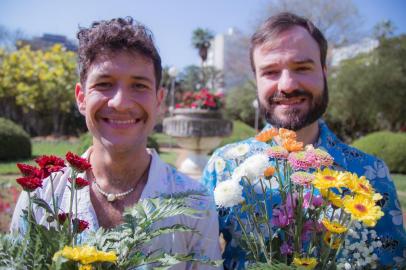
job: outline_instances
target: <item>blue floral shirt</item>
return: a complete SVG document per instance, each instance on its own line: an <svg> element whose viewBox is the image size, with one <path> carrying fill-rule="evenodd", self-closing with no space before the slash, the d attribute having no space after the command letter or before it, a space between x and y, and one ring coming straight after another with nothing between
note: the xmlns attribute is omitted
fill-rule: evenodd
<svg viewBox="0 0 406 270"><path fill-rule="evenodd" d="M334 168L349 171L360 176L365 175L370 181L375 190L381 194L383 198L379 203L385 215L378 222L374 229L383 245L375 250L380 264L386 266L405 265L406 261L406 235L403 223L402 211L399 202L394 184L392 180L387 166L382 160L362 152L345 144L337 138L327 126L323 120L319 121L320 132L318 140L314 146L322 149L328 152L334 159ZM233 172L237 165L234 159L229 157L230 150L234 149L238 146L244 144L249 146L248 151L243 157L246 158L255 154L264 152L270 145L258 141L252 138L246 140L231 144L225 146L216 150L210 159L203 173L202 182L207 186L209 190L213 191L219 181L230 179ZM233 216L232 210L226 209L219 209L220 231L227 243L223 256L225 269L244 269L245 254L243 250L238 246L237 241L233 240L233 235L240 235L239 228ZM272 205L278 201L278 196L272 195L273 200ZM272 126L268 125L264 129L268 129Z"/></svg>

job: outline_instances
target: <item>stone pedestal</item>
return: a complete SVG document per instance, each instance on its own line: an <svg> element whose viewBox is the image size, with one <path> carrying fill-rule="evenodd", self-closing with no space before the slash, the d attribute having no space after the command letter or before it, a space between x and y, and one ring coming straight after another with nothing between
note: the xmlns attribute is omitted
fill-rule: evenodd
<svg viewBox="0 0 406 270"><path fill-rule="evenodd" d="M179 170L195 179L200 179L202 172L208 160L207 154L218 146L223 138L231 135L232 129L232 122L228 120L223 119L221 112L217 111L204 110L200 109L175 109L173 117L165 118L163 121L164 132L169 135L175 138L178 145L182 148L187 150L188 154L185 160L180 165Z"/></svg>

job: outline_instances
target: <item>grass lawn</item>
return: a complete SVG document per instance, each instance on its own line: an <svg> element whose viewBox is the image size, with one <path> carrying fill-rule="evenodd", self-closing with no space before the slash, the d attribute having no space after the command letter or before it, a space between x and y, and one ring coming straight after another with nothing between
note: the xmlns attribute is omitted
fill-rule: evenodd
<svg viewBox="0 0 406 270"><path fill-rule="evenodd" d="M398 174L393 174L392 176L396 186L398 192L398 196L401 204L404 215L406 215L406 175Z"/></svg>

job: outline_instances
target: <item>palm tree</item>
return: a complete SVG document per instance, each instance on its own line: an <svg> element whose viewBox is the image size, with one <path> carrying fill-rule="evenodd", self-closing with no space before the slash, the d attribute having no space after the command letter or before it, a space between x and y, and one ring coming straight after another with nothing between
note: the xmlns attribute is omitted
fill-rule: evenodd
<svg viewBox="0 0 406 270"><path fill-rule="evenodd" d="M203 69L203 64L207 59L207 54L211 44L210 45L211 38L212 40L214 36L210 30L201 28L197 28L197 29L193 31L192 41L192 45L197 49L200 57L202 61L202 67Z"/></svg>

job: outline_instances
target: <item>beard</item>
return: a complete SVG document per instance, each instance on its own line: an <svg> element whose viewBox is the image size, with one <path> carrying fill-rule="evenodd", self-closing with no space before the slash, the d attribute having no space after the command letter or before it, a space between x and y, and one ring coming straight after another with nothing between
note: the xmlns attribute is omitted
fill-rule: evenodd
<svg viewBox="0 0 406 270"><path fill-rule="evenodd" d="M266 105L259 103L262 112L265 116L266 121L273 126L277 128L283 128L295 131L297 131L311 124L319 119L323 115L327 108L329 98L328 97L328 90L327 81L324 75L324 85L323 92L318 96L314 96L309 92L305 90L301 89L297 89L289 93L276 93L268 98ZM284 112L284 118L278 117L274 112L274 108L275 100L282 99L292 98L293 97L306 97L309 103L309 106L307 110L303 111L299 109L291 109Z"/></svg>

